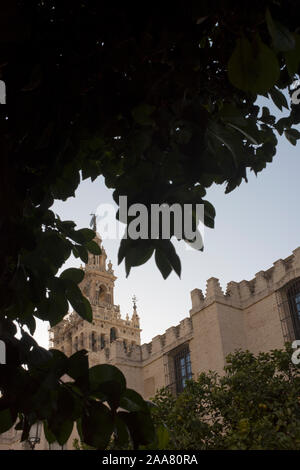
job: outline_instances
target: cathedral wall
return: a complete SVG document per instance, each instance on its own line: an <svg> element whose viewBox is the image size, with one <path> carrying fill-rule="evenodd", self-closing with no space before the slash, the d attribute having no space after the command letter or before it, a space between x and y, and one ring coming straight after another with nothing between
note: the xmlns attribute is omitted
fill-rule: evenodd
<svg viewBox="0 0 300 470"><path fill-rule="evenodd" d="M150 343L141 345L143 365L143 385L144 389L143 393L144 397L148 399L154 396L155 392L161 388L168 385L172 386L175 380L172 368L173 363L172 358L175 352L182 346L189 344L191 340L193 331L191 319L190 318L186 318L181 321L179 325L171 327L162 335L157 335Z"/></svg>
<svg viewBox="0 0 300 470"><path fill-rule="evenodd" d="M190 343L190 348L192 368L193 377L196 379L200 372L214 370L219 372L223 370L224 360L222 341L220 330L218 307L216 303L212 303L212 304L203 309L192 316L193 333L193 337Z"/></svg>
<svg viewBox="0 0 300 470"><path fill-rule="evenodd" d="M220 303L217 304L219 326L221 335L224 360L228 354L238 349L245 349L246 345L246 333L244 321L245 316L244 311L240 309L233 306Z"/></svg>
<svg viewBox="0 0 300 470"><path fill-rule="evenodd" d="M245 310L244 317L246 336L246 343L247 349L256 354L262 351L268 351L272 349L284 348L284 341L275 292L272 293L246 309Z"/></svg>
<svg viewBox="0 0 300 470"><path fill-rule="evenodd" d="M154 360L149 362L143 366L143 394L144 398L148 399L152 398L155 394L156 390L158 390L163 387L167 385L167 381L165 376L164 363L165 358L163 354L159 354Z"/></svg>
<svg viewBox="0 0 300 470"><path fill-rule="evenodd" d="M89 352L89 363L90 367L99 364L104 364L104 363L113 365L119 368L126 378L127 387L135 390L139 393L143 394L143 375L141 359L141 350L139 345L125 345L123 339L117 339L107 347L100 351L96 352Z"/></svg>

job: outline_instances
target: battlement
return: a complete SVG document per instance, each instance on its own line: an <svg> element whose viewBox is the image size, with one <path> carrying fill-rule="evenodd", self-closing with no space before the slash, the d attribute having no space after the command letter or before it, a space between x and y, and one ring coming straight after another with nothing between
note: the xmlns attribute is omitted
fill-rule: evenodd
<svg viewBox="0 0 300 470"><path fill-rule="evenodd" d="M237 308L244 309L264 297L279 289L291 280L300 276L300 246L297 249L293 250L293 254L284 259L280 259L273 263L272 267L265 271L259 271L252 280L243 280L239 282L230 281L227 285L225 294L221 287L218 279L213 277L207 280L205 296L201 290L196 288L191 292L192 308L189 313L192 315L206 307L215 301L229 305Z"/></svg>
<svg viewBox="0 0 300 470"><path fill-rule="evenodd" d="M167 353L181 344L191 339L193 330L191 319L188 317L181 321L177 326L173 326L167 329L164 333L153 338L151 342L140 345L118 338L106 347L101 353L101 358L98 354L98 359L104 360L107 362L113 362L120 361L123 359L130 362L134 361L139 363L150 362L163 354Z"/></svg>
<svg viewBox="0 0 300 470"><path fill-rule="evenodd" d="M95 362L99 362L99 358L101 363L108 362L113 362L113 363L121 361L126 358L126 360L137 362L141 362L141 348L139 345L130 342L121 338L118 338L110 344L105 347L102 351L96 353L90 352L89 355L92 362L95 354Z"/></svg>
<svg viewBox="0 0 300 470"><path fill-rule="evenodd" d="M170 327L166 330L164 334L155 336L150 343L146 343L141 346L141 353L143 361L150 361L160 355L164 353L164 354L173 349L180 344L191 339L192 335L192 323L190 318L184 318L178 325Z"/></svg>

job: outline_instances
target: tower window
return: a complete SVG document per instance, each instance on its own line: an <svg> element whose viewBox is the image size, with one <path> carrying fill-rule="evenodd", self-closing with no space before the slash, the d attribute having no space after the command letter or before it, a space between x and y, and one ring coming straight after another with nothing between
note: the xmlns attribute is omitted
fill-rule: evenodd
<svg viewBox="0 0 300 470"><path fill-rule="evenodd" d="M90 337L90 347L91 351L96 352L97 350L97 345L96 334L93 330L93 332L91 332Z"/></svg>
<svg viewBox="0 0 300 470"><path fill-rule="evenodd" d="M80 336L80 348L84 348L84 340L83 333L81 333Z"/></svg>
<svg viewBox="0 0 300 470"><path fill-rule="evenodd" d="M176 393L181 393L186 385L187 380L192 378L192 373L189 347L187 345L177 353L174 357L174 367L175 373L176 389Z"/></svg>
<svg viewBox="0 0 300 470"><path fill-rule="evenodd" d="M114 327L110 329L110 342L113 342L115 339L116 341L117 335L116 327L115 329Z"/></svg>
<svg viewBox="0 0 300 470"><path fill-rule="evenodd" d="M100 337L100 349L104 349L105 347L105 338L104 334L101 334Z"/></svg>
<svg viewBox="0 0 300 470"><path fill-rule="evenodd" d="M106 286L102 285L101 285L98 292L98 302L102 302L105 301L107 289Z"/></svg>

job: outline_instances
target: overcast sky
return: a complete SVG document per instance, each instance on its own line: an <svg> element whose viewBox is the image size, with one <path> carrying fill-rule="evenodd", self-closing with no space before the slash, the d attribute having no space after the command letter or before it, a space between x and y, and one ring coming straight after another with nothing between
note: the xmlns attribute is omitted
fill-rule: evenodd
<svg viewBox="0 0 300 470"><path fill-rule="evenodd" d="M280 137L277 153L272 163L256 177L252 172L248 174L248 183L243 182L236 190L229 194L224 195L224 186L216 186L209 188L207 198L216 208L216 220L215 229L205 229L205 246L204 253L186 249L184 242L176 242L175 246L182 262L182 271L181 280L174 272L164 281L152 258L143 266L132 269L126 280L124 264L117 266L117 256L119 240L103 240L108 257L112 261L117 279L115 287L115 304L120 305L122 317L127 313L132 314L132 295L136 295L142 331L142 342L149 342L156 335L163 334L166 329L188 316L191 306L190 291L198 287L205 292L206 280L213 276L218 278L224 290L228 282L253 278L258 271L268 269L276 260L289 256L295 248L300 245L300 223L299 219L300 173L299 144L294 148L284 137ZM65 202L57 201L52 208L63 220L74 220L79 228L88 227L90 220L90 213L95 212L100 204L113 204L112 191L106 188L102 176L95 181L85 180L80 184L75 196ZM38 327L35 336L41 345L48 348L48 325L38 320ZM71 257L65 267L79 266L81 262Z"/></svg>

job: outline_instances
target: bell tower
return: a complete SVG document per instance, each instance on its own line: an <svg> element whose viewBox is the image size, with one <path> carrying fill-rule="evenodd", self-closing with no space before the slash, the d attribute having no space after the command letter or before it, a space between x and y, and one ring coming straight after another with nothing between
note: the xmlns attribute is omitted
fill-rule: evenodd
<svg viewBox="0 0 300 470"><path fill-rule="evenodd" d="M123 340L124 348L133 347L140 344L140 327L139 318L137 314L136 302L134 299L133 313L131 319L127 314L125 319L121 318L120 307L114 304L114 285L117 278L115 277L111 261L107 262L107 256L100 236L97 232L94 240L101 249L101 255L95 255L89 253L87 263L80 268L84 270L85 276L79 286L85 297L87 297L92 307L93 313L93 319L92 323L85 321L74 311L66 316L61 322L50 329L50 347L63 351L66 355L70 355L81 349L86 349L89 353L89 359L90 365L94 365L100 362L100 351L109 347L116 340Z"/></svg>
<svg viewBox="0 0 300 470"><path fill-rule="evenodd" d="M101 255L94 255L90 253L88 255L88 261L83 269L85 272L85 276L79 287L80 287L83 293L90 301L91 305L105 307L114 305L114 283L116 279L111 262L106 263L107 259L106 251L102 245L102 240L98 233L93 241L95 241L101 249Z"/></svg>

